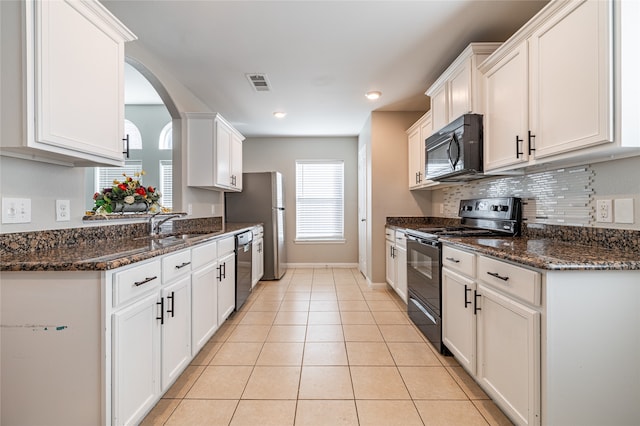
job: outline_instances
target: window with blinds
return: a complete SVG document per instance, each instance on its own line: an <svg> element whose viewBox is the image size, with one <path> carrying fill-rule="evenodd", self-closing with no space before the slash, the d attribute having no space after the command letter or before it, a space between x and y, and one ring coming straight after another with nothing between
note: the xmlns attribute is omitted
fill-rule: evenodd
<svg viewBox="0 0 640 426"><path fill-rule="evenodd" d="M162 206L168 208L172 208L172 160L160 160L159 171L160 169L160 181L159 190L162 195L159 201Z"/></svg>
<svg viewBox="0 0 640 426"><path fill-rule="evenodd" d="M126 161L124 167L96 167L95 176L95 192L100 192L105 188L111 188L115 179L122 181L124 172L128 177L133 177L136 172L140 172L142 169L142 161Z"/></svg>
<svg viewBox="0 0 640 426"><path fill-rule="evenodd" d="M310 241L327 240L331 241L344 239L344 164L343 160L327 161L305 161L297 160L296 165L296 240L303 241Z"/></svg>

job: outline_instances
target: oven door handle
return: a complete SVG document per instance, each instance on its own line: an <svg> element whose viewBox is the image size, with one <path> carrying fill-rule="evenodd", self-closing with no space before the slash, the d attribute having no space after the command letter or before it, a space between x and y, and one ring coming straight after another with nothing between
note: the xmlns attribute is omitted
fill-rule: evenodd
<svg viewBox="0 0 640 426"><path fill-rule="evenodd" d="M408 299L423 313L435 324L437 324L437 320L422 306L415 300L412 298Z"/></svg>

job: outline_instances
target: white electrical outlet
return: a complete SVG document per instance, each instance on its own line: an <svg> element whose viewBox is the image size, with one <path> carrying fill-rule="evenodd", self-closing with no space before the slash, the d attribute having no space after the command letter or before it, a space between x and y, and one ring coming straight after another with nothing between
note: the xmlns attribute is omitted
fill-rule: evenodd
<svg viewBox="0 0 640 426"><path fill-rule="evenodd" d="M56 221L70 221L70 200L56 200Z"/></svg>
<svg viewBox="0 0 640 426"><path fill-rule="evenodd" d="M610 223L613 222L612 201L611 199L603 199L597 200L596 213L596 222Z"/></svg>
<svg viewBox="0 0 640 426"><path fill-rule="evenodd" d="M6 198L2 198L2 223L31 223L31 199Z"/></svg>
<svg viewBox="0 0 640 426"><path fill-rule="evenodd" d="M634 223L634 201L631 197L626 199L614 199L614 217L616 223L621 223L630 224Z"/></svg>
<svg viewBox="0 0 640 426"><path fill-rule="evenodd" d="M211 213L213 216L216 212L215 204L211 204Z"/></svg>
<svg viewBox="0 0 640 426"><path fill-rule="evenodd" d="M193 214L192 211L192 205L190 202L187 206L187 213L188 215L192 215Z"/></svg>

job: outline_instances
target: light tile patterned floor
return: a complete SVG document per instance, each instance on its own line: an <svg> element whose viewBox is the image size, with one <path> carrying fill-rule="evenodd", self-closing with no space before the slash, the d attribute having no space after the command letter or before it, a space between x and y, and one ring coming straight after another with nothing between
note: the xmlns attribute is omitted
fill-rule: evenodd
<svg viewBox="0 0 640 426"><path fill-rule="evenodd" d="M281 280L259 282L244 307L228 319L144 420L142 425L245 425L250 426L323 425L507 425L511 423L453 358L439 355L407 318L406 307L392 290L369 289L360 273L354 269L291 269Z"/></svg>

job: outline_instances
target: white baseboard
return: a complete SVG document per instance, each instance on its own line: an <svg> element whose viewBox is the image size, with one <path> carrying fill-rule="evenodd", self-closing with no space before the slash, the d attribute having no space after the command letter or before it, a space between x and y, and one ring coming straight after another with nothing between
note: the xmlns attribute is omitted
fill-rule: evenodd
<svg viewBox="0 0 640 426"><path fill-rule="evenodd" d="M358 268L358 263L289 263L285 266L290 269L303 268L321 269L336 268L347 269L354 268Z"/></svg>
<svg viewBox="0 0 640 426"><path fill-rule="evenodd" d="M389 285L385 282L379 283L374 283L367 279L367 283L370 288L373 289L379 290L380 289L386 289L388 286Z"/></svg>

